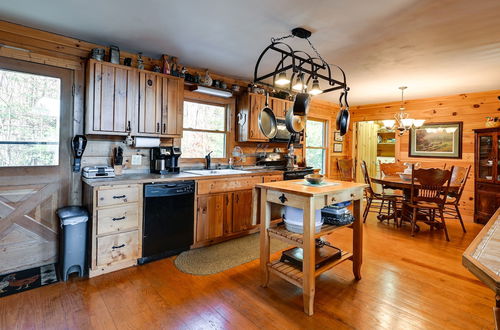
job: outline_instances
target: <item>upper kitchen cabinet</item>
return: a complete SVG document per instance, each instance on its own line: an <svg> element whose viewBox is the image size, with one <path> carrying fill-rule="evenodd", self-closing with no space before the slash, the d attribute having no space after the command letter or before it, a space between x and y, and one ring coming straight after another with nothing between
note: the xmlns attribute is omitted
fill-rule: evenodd
<svg viewBox="0 0 500 330"><path fill-rule="evenodd" d="M89 60L87 68L86 128L86 134L111 135L125 135L129 133L135 136L178 137L182 136L183 111L183 92L184 88L183 79L176 77L105 62Z"/></svg>
<svg viewBox="0 0 500 330"><path fill-rule="evenodd" d="M86 121L85 130L86 134L120 135L135 134L136 130L139 77L139 73L135 69L124 66L92 60L88 61L87 68L86 105Z"/></svg>
<svg viewBox="0 0 500 330"><path fill-rule="evenodd" d="M139 106L138 135L170 137L180 137L182 133L183 85L183 79L141 70L139 74Z"/></svg>
<svg viewBox="0 0 500 330"><path fill-rule="evenodd" d="M238 120L238 138L239 142L267 142L268 140L262 133L259 127L259 115L265 104L265 96L263 95L251 93L245 93L238 98L238 104L237 106L238 112L237 116Z"/></svg>
<svg viewBox="0 0 500 330"><path fill-rule="evenodd" d="M287 110L292 108L293 106L293 102L287 100L275 98L271 98L270 101L270 105L276 117L283 118L287 117L286 116L286 112Z"/></svg>

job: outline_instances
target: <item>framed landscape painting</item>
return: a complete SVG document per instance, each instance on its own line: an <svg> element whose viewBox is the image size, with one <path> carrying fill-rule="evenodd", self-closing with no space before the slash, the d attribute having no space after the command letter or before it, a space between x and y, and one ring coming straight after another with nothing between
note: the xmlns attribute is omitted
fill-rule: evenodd
<svg viewBox="0 0 500 330"><path fill-rule="evenodd" d="M419 128L414 127L410 130L409 139L409 157L443 158L462 158L462 122L450 122L446 123L428 123Z"/></svg>

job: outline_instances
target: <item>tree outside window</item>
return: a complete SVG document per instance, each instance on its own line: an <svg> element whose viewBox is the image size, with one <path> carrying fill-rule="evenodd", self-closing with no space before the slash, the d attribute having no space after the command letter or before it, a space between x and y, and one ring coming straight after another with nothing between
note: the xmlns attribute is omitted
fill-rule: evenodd
<svg viewBox="0 0 500 330"><path fill-rule="evenodd" d="M306 125L306 156L307 166L311 166L315 169L320 169L320 173L325 175L326 167L326 153L327 149L326 144L326 122L324 121L308 119Z"/></svg>

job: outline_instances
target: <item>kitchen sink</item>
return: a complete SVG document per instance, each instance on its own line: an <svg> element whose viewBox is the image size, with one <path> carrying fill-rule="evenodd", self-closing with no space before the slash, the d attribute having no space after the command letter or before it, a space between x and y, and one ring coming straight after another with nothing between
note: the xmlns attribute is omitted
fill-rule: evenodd
<svg viewBox="0 0 500 330"><path fill-rule="evenodd" d="M223 175L242 174L249 173L249 171L230 169L215 169L211 170L205 169L203 170L188 170L184 172L187 173L199 175Z"/></svg>

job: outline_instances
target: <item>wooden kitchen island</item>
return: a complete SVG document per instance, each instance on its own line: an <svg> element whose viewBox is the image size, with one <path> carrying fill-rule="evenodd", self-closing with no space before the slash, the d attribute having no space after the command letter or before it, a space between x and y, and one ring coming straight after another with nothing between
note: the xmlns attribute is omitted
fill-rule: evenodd
<svg viewBox="0 0 500 330"><path fill-rule="evenodd" d="M353 263L353 270L354 276L357 280L361 279L362 247L362 224L360 210L365 184L331 180L325 180L323 185L319 186L304 185L305 180L292 180L259 184L255 186L255 195L254 206L260 205L260 224L261 228L260 255L261 283L264 288L268 286L270 272L303 289L304 310L306 314L313 315L313 309L315 290L315 277L343 262L350 259ZM323 225L319 233L315 233L315 211L329 205L345 201L353 201L353 211L355 219L354 223L348 226L353 229L353 247L352 252L342 251L342 257L316 268L315 264L315 239L327 235L345 226ZM289 231L282 227L271 227L271 204L294 207L304 210L303 222L304 228L304 234L297 234ZM278 260L270 261L270 238L282 240L289 244L303 249L303 267L302 271ZM257 218L257 212L253 215Z"/></svg>

